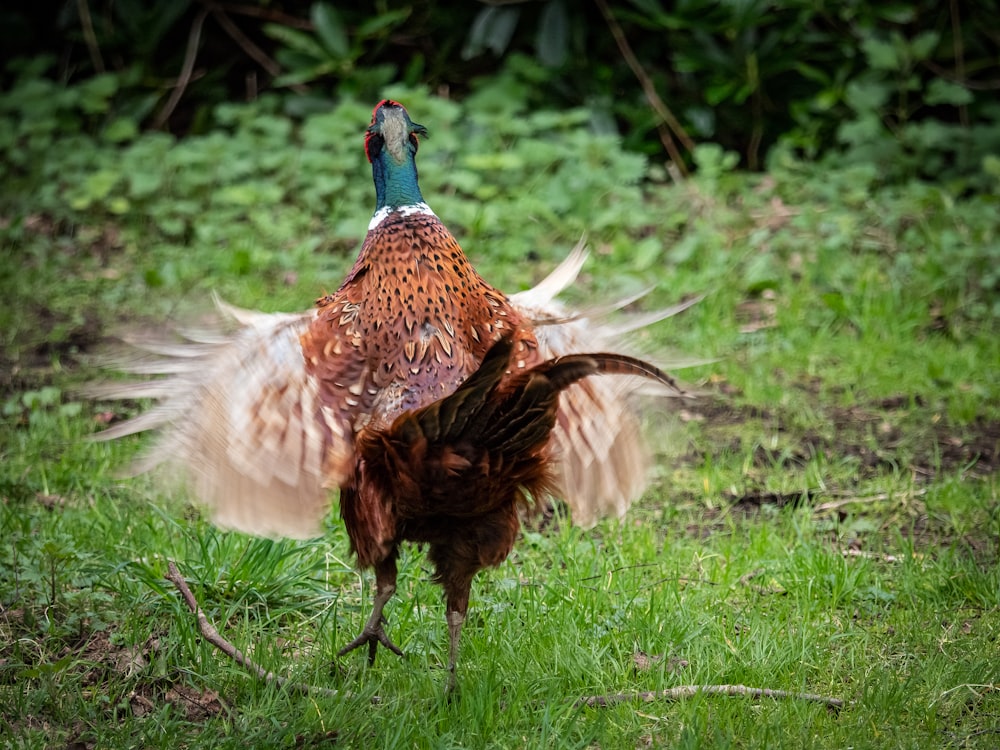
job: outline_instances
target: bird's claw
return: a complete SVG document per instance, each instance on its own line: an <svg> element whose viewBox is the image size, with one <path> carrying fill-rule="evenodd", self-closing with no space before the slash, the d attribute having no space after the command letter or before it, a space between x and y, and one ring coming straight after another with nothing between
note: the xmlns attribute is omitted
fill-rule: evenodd
<svg viewBox="0 0 1000 750"><path fill-rule="evenodd" d="M360 635L340 649L337 654L338 658L368 643L369 649L368 660L370 665L374 664L379 643L400 657L404 655L401 649L394 644L385 633L382 624L372 627L366 626Z"/></svg>

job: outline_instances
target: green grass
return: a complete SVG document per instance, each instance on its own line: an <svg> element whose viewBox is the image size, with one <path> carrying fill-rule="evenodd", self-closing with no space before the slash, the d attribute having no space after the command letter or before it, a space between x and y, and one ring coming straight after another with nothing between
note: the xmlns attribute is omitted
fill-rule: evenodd
<svg viewBox="0 0 1000 750"><path fill-rule="evenodd" d="M646 308L704 292L699 305L644 335L644 347L718 360L681 373L702 395L649 418L657 458L652 487L625 519L582 532L561 519L525 533L508 561L477 578L461 648L459 700L444 699L447 642L443 602L420 550L406 549L387 629L407 658L381 653L373 669L359 653L333 658L368 617L372 579L352 569L345 533L333 512L324 537L305 543L266 541L215 530L193 509L147 480L114 477L144 442L89 443L109 407L77 396L112 331L183 319L205 307L211 288L239 305L296 310L339 283L370 213L370 188L358 137L368 117L359 103L296 127L262 105L231 108L228 135L173 143L145 135L123 146L80 135L11 161L0 205L2 363L0 445L0 735L9 747L310 747L335 740L345 747L994 747L1000 740L1000 509L997 473L1000 409L997 273L1000 226L992 196L956 197L933 185L888 186L858 167L832 172L780 158L763 177L713 170L713 151L704 150L701 176L686 185L636 184L645 167L587 131L578 114L539 113L512 121L414 93L394 92L434 134L420 150L425 194L487 277L512 292L538 279L588 227L594 251L574 300L621 297L653 284ZM165 575L167 559L176 560L212 622L264 667L301 682L339 691L338 697L304 696L259 681L208 644ZM849 702L839 713L810 702L702 695L679 701L576 707L580 697L721 682L823 694ZM154 190L129 176L139 167Z"/></svg>

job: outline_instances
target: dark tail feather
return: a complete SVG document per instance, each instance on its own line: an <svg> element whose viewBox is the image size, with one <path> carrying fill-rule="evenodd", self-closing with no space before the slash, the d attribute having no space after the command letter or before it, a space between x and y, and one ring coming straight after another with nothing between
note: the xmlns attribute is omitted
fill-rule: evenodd
<svg viewBox="0 0 1000 750"><path fill-rule="evenodd" d="M631 356L612 353L590 353L569 355L552 359L534 368L532 372L542 372L553 383L553 387L560 391L584 377L595 374L624 375L642 377L656 381L680 395L684 395L684 391L680 388L675 379L651 363Z"/></svg>
<svg viewBox="0 0 1000 750"><path fill-rule="evenodd" d="M505 338L497 342L487 353L478 370L451 395L428 406L399 418L397 424L402 421L412 421L429 442L450 442L470 437L469 432L477 432L477 423L492 420L494 410L489 403L489 398L506 373L513 344L509 339ZM396 431L396 423L390 430Z"/></svg>
<svg viewBox="0 0 1000 750"><path fill-rule="evenodd" d="M389 431L394 438L406 442L422 437L432 445L467 443L509 455L535 447L546 441L554 425L559 393L581 379L592 375L605 374L636 376L654 380L682 394L673 378L652 364L630 356L606 353L568 355L547 361L523 373L516 374L504 381L513 345L509 339L502 339L490 349L478 370L451 395L424 408L401 416Z"/></svg>
<svg viewBox="0 0 1000 750"><path fill-rule="evenodd" d="M364 461L366 476L380 484L382 494L396 497L396 512L406 518L432 512L458 516L488 512L513 497L537 497L555 488L547 447L558 419L560 392L584 378L599 374L618 374L650 378L672 388L675 382L654 366L637 359L615 354L573 354L547 361L527 371L508 371L513 342L504 338L490 349L480 366L453 394L425 407L399 416L387 430L364 429L355 443Z"/></svg>

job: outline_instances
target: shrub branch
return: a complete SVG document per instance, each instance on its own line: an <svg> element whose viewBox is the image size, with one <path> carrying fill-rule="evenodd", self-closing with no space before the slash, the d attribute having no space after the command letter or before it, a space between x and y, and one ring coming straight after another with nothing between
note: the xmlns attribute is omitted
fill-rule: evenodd
<svg viewBox="0 0 1000 750"><path fill-rule="evenodd" d="M659 118L658 131L662 143L681 174L687 176L687 168L674 140L674 134L688 152L694 151L695 144L681 124L657 92L653 82L634 53L621 26L615 18L605 0L595 0L608 26L623 57L638 80L648 102Z"/></svg>
<svg viewBox="0 0 1000 750"><path fill-rule="evenodd" d="M158 129L163 128L183 96L192 78L203 25L208 13L208 8L200 10L191 25L188 37L187 45L181 71L169 99L153 121L153 128Z"/></svg>
<svg viewBox="0 0 1000 750"><path fill-rule="evenodd" d="M281 73L281 66L270 57L239 28L227 14L222 6L214 3L208 3L211 12L221 28L237 43L246 54L256 62L273 78L277 78ZM308 93L309 88L302 84L293 84L288 87L300 94Z"/></svg>
<svg viewBox="0 0 1000 750"><path fill-rule="evenodd" d="M104 73L106 69L103 60L97 40L89 7L87 0L77 0L77 9L85 44L93 66L97 73Z"/></svg>

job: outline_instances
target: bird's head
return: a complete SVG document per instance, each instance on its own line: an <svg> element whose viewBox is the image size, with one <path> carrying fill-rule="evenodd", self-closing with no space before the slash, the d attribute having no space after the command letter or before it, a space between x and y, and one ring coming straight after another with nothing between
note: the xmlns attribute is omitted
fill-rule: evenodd
<svg viewBox="0 0 1000 750"><path fill-rule="evenodd" d="M427 129L411 120L405 108L397 102L387 99L382 101L374 108L371 123L366 132L365 147L369 162L373 163L385 151L398 166L413 159L418 147L418 136L428 136Z"/></svg>

